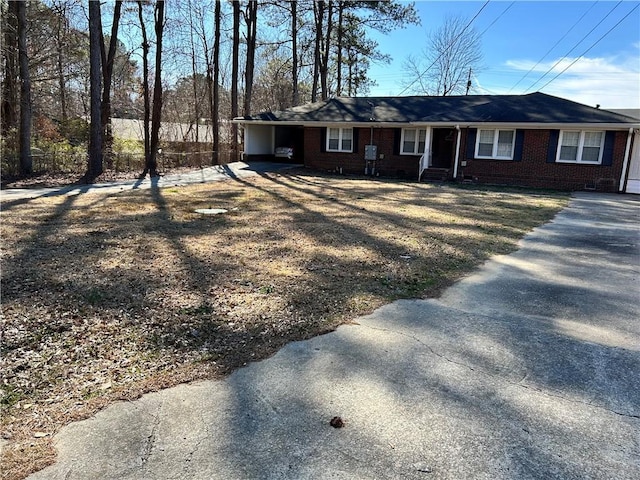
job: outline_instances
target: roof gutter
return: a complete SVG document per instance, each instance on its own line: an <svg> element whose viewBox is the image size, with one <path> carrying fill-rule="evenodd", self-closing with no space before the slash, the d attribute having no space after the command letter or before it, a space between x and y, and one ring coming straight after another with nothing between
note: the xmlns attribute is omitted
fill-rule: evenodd
<svg viewBox="0 0 640 480"><path fill-rule="evenodd" d="M451 121L445 122L391 122L377 121L372 125L376 128L382 128L425 127L429 126L434 127L450 127L454 124L461 128L468 127L478 127L489 126L494 128L507 127L512 128L535 129L567 129L571 128L590 129L608 129L625 130L629 128L640 128L640 123L553 123L531 122L458 122ZM277 120L247 120L239 117L234 119L230 122L237 124L249 124L269 126L291 126L312 127L345 126L361 128L371 128L372 122L338 121L297 121L285 120L281 121Z"/></svg>

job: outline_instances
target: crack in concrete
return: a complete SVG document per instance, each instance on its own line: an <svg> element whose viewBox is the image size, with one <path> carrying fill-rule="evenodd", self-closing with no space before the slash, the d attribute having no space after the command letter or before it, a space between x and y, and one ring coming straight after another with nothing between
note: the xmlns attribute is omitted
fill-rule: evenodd
<svg viewBox="0 0 640 480"><path fill-rule="evenodd" d="M499 374L495 374L480 367L474 368L473 366L452 359L447 356L436 351L429 345L416 336L412 334L385 328L369 326L360 324L360 326L373 330L404 336L413 340L427 349L434 355L456 365L460 366L474 372L478 372L492 378L494 378L516 387L532 390L548 397L557 398L568 402L575 403L603 410L616 415L634 419L640 419L640 415L621 412L608 408L606 406L593 403L593 398L587 402L583 400L569 398L559 394L555 394L530 385L521 384L528 376L528 372L526 372L522 379L517 382L515 382Z"/></svg>
<svg viewBox="0 0 640 480"><path fill-rule="evenodd" d="M203 436L196 440L195 444L192 449L188 452L187 456L184 461L183 471L186 475L189 472L194 455L198 452L202 444L211 434L209 424L205 420L204 416L201 411L199 414L201 423L204 427L205 432Z"/></svg>
<svg viewBox="0 0 640 480"><path fill-rule="evenodd" d="M429 345L422 341L421 339L414 335L399 331L389 329L385 328L368 326L360 324L362 326L369 329L379 331L390 333L406 337L411 339L418 343L429 350L432 354L449 362L459 366L463 367L472 371L476 371L477 369L465 363L454 360L445 355L440 353L436 351ZM478 371L479 371L493 377L497 376L478 367Z"/></svg>
<svg viewBox="0 0 640 480"><path fill-rule="evenodd" d="M153 451L157 438L157 431L162 419L161 418L161 414L164 404L164 400L162 400L155 414L149 413L147 414L154 419L153 426L151 432L147 437L142 449L140 456L141 460L141 469L146 465L153 453Z"/></svg>

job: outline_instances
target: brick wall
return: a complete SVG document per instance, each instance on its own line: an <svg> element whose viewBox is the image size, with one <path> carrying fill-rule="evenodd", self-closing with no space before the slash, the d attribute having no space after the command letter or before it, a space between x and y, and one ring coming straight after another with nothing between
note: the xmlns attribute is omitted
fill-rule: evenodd
<svg viewBox="0 0 640 480"><path fill-rule="evenodd" d="M343 173L356 174L364 174L366 163L364 159L365 146L371 143L371 130L367 128L355 128L354 132L357 142L355 153L325 152L324 148L325 137L324 128L304 128L304 165L310 168L326 171L335 171L342 168ZM394 129L373 129L373 144L378 146L378 159L375 165L376 170L381 176L417 179L419 156L407 156L394 153L394 138L396 134Z"/></svg>
<svg viewBox="0 0 640 480"><path fill-rule="evenodd" d="M601 191L616 191L621 174L627 135L627 131L618 131L615 135L613 154L613 161L611 166L558 163L547 163L547 155L550 138L550 130L524 130L522 161L491 160L466 158L468 130L463 127L460 150L460 163L458 171L458 180L469 179L479 183L499 184L570 190L595 189ZM307 167L324 171L335 171L342 168L343 173L363 174L365 167L364 153L366 145L370 143L371 131L367 128L356 128L357 146L355 153L324 152L324 128L304 128L304 162ZM390 128L385 129L373 128L373 143L378 146L378 155L384 157L376 161L376 171L382 176L416 179L417 175L419 156L406 156L397 154L398 144L396 129ZM461 165L466 160L466 166Z"/></svg>
<svg viewBox="0 0 640 480"><path fill-rule="evenodd" d="M461 160L466 161L466 166L460 166L457 179L471 179L479 183L503 184L567 190L576 190L595 189L601 191L616 191L621 173L627 136L627 132L622 131L616 132L613 151L613 161L611 166L595 165L583 165L564 163L547 163L550 135L550 130L525 130L524 136L522 157L521 161L490 160L467 158L467 139L468 129L463 129L463 136L461 144Z"/></svg>

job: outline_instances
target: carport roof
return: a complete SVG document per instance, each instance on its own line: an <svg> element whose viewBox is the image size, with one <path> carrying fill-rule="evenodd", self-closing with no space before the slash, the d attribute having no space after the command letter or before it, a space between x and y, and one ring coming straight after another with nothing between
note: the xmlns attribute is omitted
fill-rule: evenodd
<svg viewBox="0 0 640 480"><path fill-rule="evenodd" d="M604 124L637 125L638 120L627 116L577 103L569 100L537 92L524 95L424 96L392 97L338 97L319 102L311 103L281 111L260 113L234 119L237 123L284 123L288 124L331 123L371 123L373 111L373 120L377 122L406 124L411 123L514 123L551 124Z"/></svg>

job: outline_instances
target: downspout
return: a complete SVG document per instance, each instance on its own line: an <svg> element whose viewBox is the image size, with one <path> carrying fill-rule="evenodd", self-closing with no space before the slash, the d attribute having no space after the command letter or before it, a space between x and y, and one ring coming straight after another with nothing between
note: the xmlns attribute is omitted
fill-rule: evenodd
<svg viewBox="0 0 640 480"><path fill-rule="evenodd" d="M461 130L459 125L456 125L455 128L457 131L456 152L455 156L454 165L453 177L454 181L457 179L458 170L459 156L460 150L461 134Z"/></svg>
<svg viewBox="0 0 640 480"><path fill-rule="evenodd" d="M626 180L630 154L631 154L630 150L631 142L634 130L633 128L629 128L629 130L626 144L623 164L621 176L619 186L618 193L622 192L624 189L625 180Z"/></svg>

